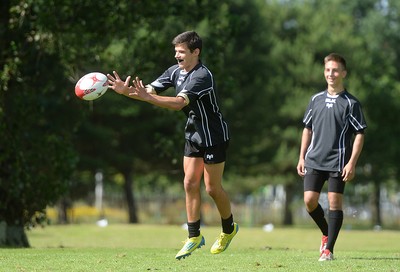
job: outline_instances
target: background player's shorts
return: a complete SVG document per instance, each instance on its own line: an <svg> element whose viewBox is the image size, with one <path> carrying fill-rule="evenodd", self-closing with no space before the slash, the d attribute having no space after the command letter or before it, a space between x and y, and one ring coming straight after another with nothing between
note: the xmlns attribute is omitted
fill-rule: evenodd
<svg viewBox="0 0 400 272"><path fill-rule="evenodd" d="M323 171L310 168L306 168L306 173L304 177L304 191L312 191L320 193L326 180L328 183L328 192L332 192L344 194L345 183L342 177L340 172L335 172Z"/></svg>
<svg viewBox="0 0 400 272"><path fill-rule="evenodd" d="M204 161L204 163L208 164L212 164L221 163L226 161L226 151L229 145L229 142L224 142L224 143L209 147L202 147L195 143L187 140L185 141L184 156L189 157L202 157Z"/></svg>

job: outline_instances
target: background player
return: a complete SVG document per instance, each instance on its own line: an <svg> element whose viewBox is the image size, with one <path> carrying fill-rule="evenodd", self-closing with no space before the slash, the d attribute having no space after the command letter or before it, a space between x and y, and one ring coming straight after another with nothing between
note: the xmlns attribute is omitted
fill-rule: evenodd
<svg viewBox="0 0 400 272"><path fill-rule="evenodd" d="M346 61L342 56L332 53L325 57L324 61L325 65L324 73L327 84L327 89L312 96L304 116L303 122L305 126L302 135L299 161L297 167L298 174L304 178L304 201L308 212L323 234L321 242L319 261L334 260L333 254L334 246L343 222L343 210L342 206L345 183L354 178L356 164L362 150L364 141L364 129L367 127L359 101L344 88L343 81L347 74ZM324 216L324 212L319 203L320 192L326 180L328 181L329 218L327 222Z"/></svg>

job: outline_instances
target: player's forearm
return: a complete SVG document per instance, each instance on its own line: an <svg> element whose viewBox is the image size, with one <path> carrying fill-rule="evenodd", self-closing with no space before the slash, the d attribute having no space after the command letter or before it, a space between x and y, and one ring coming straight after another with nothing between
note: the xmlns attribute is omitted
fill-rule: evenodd
<svg viewBox="0 0 400 272"><path fill-rule="evenodd" d="M309 145L311 141L312 131L309 129L304 127L301 140L301 145L300 150L299 159L304 159Z"/></svg>
<svg viewBox="0 0 400 272"><path fill-rule="evenodd" d="M178 111L182 109L186 105L185 100L181 97L175 97L161 96L154 94L149 94L149 95L145 101L156 106L169 109Z"/></svg>
<svg viewBox="0 0 400 272"><path fill-rule="evenodd" d="M355 137L353 144L352 154L348 163L354 166L355 167L356 165L363 148L364 142L364 134L357 134Z"/></svg>

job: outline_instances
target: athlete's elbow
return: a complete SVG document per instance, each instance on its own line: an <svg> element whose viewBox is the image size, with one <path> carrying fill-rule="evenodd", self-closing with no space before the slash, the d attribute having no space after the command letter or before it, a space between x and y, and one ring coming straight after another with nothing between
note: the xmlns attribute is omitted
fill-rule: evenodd
<svg viewBox="0 0 400 272"><path fill-rule="evenodd" d="M182 110L184 106L180 105L174 105L169 108L174 111L178 111Z"/></svg>
<svg viewBox="0 0 400 272"><path fill-rule="evenodd" d="M179 111L183 109L184 107L188 105L188 104L185 99L178 98L178 101L177 99L176 103L171 104L170 107L172 110Z"/></svg>

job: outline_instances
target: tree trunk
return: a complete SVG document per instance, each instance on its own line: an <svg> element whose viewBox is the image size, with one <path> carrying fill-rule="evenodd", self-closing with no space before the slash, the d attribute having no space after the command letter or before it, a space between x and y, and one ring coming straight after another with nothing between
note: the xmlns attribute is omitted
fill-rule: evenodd
<svg viewBox="0 0 400 272"><path fill-rule="evenodd" d="M68 209L71 208L71 202L68 197L63 197L60 202L58 206L58 224L69 224L70 222L68 216Z"/></svg>
<svg viewBox="0 0 400 272"><path fill-rule="evenodd" d="M381 227L382 225L381 213L380 204L380 186L379 182L375 181L373 183L374 188L373 189L372 206L373 204L372 211L372 223L374 227L377 226Z"/></svg>
<svg viewBox="0 0 400 272"><path fill-rule="evenodd" d="M9 28L10 8L10 2L12 1L6 0L2 0L2 4L0 6L0 14L2 14L0 21L0 40L2 41L0 44L0 67L4 68L4 65L8 51L7 48L10 44Z"/></svg>
<svg viewBox="0 0 400 272"><path fill-rule="evenodd" d="M131 173L129 171L128 173L124 173L125 178L125 182L124 187L127 204L128 207L129 223L138 223L138 219L137 215L136 208L133 191L132 190L133 177Z"/></svg>
<svg viewBox="0 0 400 272"><path fill-rule="evenodd" d="M26 248L30 247L30 245L26 235L25 230L23 226L9 225L8 226L6 222L2 221L1 223L0 221L0 248Z"/></svg>
<svg viewBox="0 0 400 272"><path fill-rule="evenodd" d="M293 215L291 207L291 204L293 200L294 196L294 185L289 183L285 185L285 192L286 194L284 206L284 210L283 225L293 225Z"/></svg>

